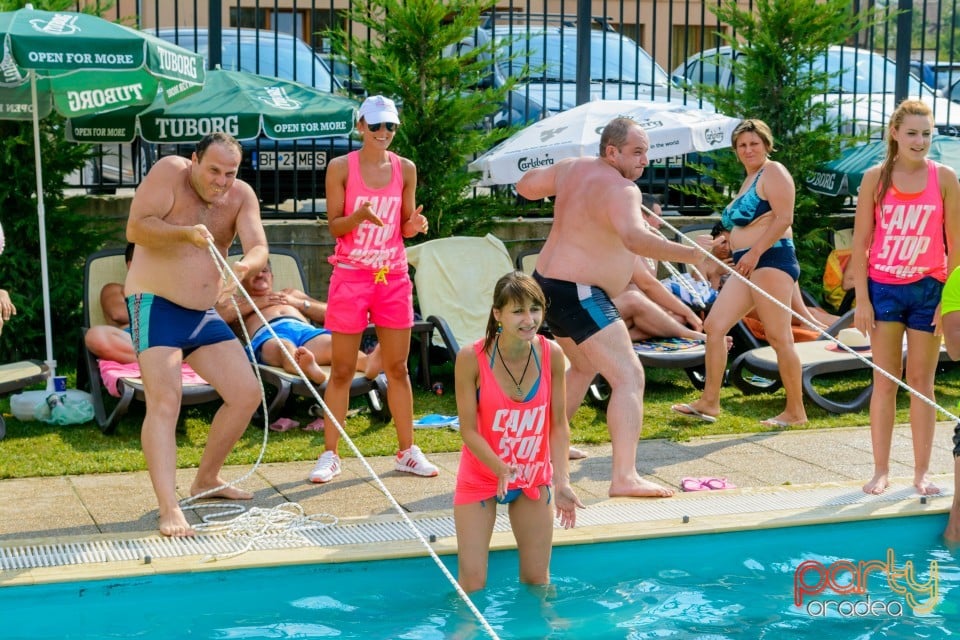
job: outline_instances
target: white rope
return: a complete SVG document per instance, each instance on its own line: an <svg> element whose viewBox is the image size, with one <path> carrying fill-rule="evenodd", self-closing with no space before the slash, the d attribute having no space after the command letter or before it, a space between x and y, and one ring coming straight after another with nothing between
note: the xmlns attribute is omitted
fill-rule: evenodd
<svg viewBox="0 0 960 640"><path fill-rule="evenodd" d="M337 517L327 514L306 515L301 505L294 502L287 502L268 509L253 507L247 510L240 505L229 505L235 508L207 515L204 523L195 526L196 530L208 533L219 533L243 543L243 547L233 552L207 555L200 561L208 562L230 558L246 553L258 542L302 544L304 540L300 532L308 530L317 530L336 525L338 521ZM237 513L238 509L241 513L231 520L214 521L211 519Z"/></svg>
<svg viewBox="0 0 960 640"><path fill-rule="evenodd" d="M706 303L694 286L684 276L670 261L662 261L663 266L673 277L673 281L676 282L690 294L692 299L698 307L702 309L706 308ZM703 279L702 274L691 265L690 267L696 276Z"/></svg>
<svg viewBox="0 0 960 640"><path fill-rule="evenodd" d="M789 313L808 327L818 332L833 343L858 359L870 368L877 372L907 391L912 395L939 411L951 421L960 421L960 418L920 392L914 389L901 379L891 374L878 366L873 362L843 343L820 327L794 311L719 259L709 251L695 242L652 211L641 205L642 209L649 215L657 219L681 239L689 243L719 265L748 285L753 290Z"/></svg>
<svg viewBox="0 0 960 640"><path fill-rule="evenodd" d="M216 248L212 241L208 240L209 248L224 281L232 277L238 293L244 297L273 338L277 340L284 356L307 386L313 397L394 509L420 542L441 571L490 637L495 640L499 640L498 635L441 560L428 541L390 492L325 403L313 383L306 375L242 286L226 259ZM237 536L250 536L250 541L243 550L225 555L207 556L204 560L209 561L237 555L251 548L255 541L267 537L281 537L306 528L321 528L335 524L336 519L328 515L302 517L303 509L298 503L288 503L296 508L295 517L273 512L284 509L284 504L269 510L254 508L232 520L208 523L206 530L216 529ZM268 436L265 393L258 366L253 365L261 387L261 397L264 407L264 439L260 454L253 468L241 478L187 499L180 504L198 499L244 480L252 474L263 457ZM249 338L243 321L241 325L249 350ZM331 518L333 521L321 522L314 518ZM243 507L231 503L231 508ZM237 308L238 319L243 319ZM237 529L236 535L233 529L235 522ZM203 507L221 506L217 505L203 505Z"/></svg>

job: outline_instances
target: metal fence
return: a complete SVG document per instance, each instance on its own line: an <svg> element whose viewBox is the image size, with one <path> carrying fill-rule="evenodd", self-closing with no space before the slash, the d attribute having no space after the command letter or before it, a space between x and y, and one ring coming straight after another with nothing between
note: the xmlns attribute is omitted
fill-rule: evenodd
<svg viewBox="0 0 960 640"><path fill-rule="evenodd" d="M705 64L701 54L722 44L717 32L732 33L709 9L717 0L546 0L525 2L510 0L500 4L474 33L474 40L500 36L513 41L522 33L532 42L526 54L542 55L541 67L554 73L526 79L490 119L491 126L519 125L592 99L662 99L697 104L696 98L684 88L684 81L727 82L723 69ZM345 16L352 0L117 0L103 15L144 30L158 30L171 41L206 54L209 66L238 67L262 74L289 78L330 91L362 97L364 89L348 58L333 57L322 34L328 28L343 28L355 33ZM852 76L853 90L844 87L845 99L865 101L872 107L864 127L881 129L900 98L923 96L934 105L938 134L960 135L960 0L888 0L884 3L852 0L853 10L880 5L893 17L888 23L860 34L838 56L842 77ZM265 215L277 217L313 217L324 194L324 172L327 160L356 146L348 136L279 144L265 138L246 142L241 175L260 195ZM192 148L132 143L128 145L103 145L77 179L78 186L100 193L136 186L149 164L161 154L189 155ZM696 207L668 184L697 179L681 156L660 161L645 175L643 189L665 194L668 204L681 210ZM78 6L96 4L96 0L78 0ZM516 70L508 66L496 72L508 74ZM740 0L742 7L750 8L753 0Z"/></svg>

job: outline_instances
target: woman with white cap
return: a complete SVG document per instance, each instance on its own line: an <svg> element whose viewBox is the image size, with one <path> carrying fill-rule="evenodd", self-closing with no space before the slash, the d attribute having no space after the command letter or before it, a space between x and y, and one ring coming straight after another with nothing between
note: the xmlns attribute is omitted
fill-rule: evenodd
<svg viewBox="0 0 960 640"><path fill-rule="evenodd" d="M330 161L326 175L327 218L331 235L336 239L335 253L328 259L334 266L329 289L325 328L332 332L332 365L324 400L334 418L343 425L348 407L350 385L354 375L362 333L369 323L375 324L387 382L387 401L398 432L399 448L395 465L396 470L422 476L437 476L438 470L413 442L413 399L407 364L413 319L412 283L409 277L403 240L428 230L428 222L415 202L417 175L414 163L387 150L401 122L394 101L381 95L369 96L360 107L357 128L363 140L360 149ZM329 427L325 431L325 447L308 479L316 483L327 483L342 471L337 451L339 431Z"/></svg>

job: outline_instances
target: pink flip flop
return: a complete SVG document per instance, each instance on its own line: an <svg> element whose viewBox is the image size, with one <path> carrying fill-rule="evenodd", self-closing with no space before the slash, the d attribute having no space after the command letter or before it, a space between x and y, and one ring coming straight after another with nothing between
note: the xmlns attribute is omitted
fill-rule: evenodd
<svg viewBox="0 0 960 640"><path fill-rule="evenodd" d="M685 492L702 491L707 489L703 484L700 478L685 477L681 481L681 489Z"/></svg>
<svg viewBox="0 0 960 640"><path fill-rule="evenodd" d="M726 478L702 478L702 485L709 490L719 490L737 488L734 484L728 482Z"/></svg>
<svg viewBox="0 0 960 640"><path fill-rule="evenodd" d="M728 482L726 478L710 477L702 477L698 478L686 477L681 480L681 488L684 492L718 490L737 488L734 484Z"/></svg>
<svg viewBox="0 0 960 640"><path fill-rule="evenodd" d="M324 418L320 417L311 422L302 428L305 431L310 431L319 432L324 430L325 425Z"/></svg>
<svg viewBox="0 0 960 640"><path fill-rule="evenodd" d="M286 432L299 426L299 422L286 418L281 417L269 425L269 430L277 432Z"/></svg>

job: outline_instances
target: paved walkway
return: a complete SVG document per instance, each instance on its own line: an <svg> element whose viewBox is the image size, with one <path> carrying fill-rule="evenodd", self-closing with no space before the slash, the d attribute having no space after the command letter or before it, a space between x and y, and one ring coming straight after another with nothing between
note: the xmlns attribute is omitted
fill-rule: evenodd
<svg viewBox="0 0 960 640"><path fill-rule="evenodd" d="M644 476L677 489L684 476L725 477L739 488L844 483L856 488L872 475L872 462L868 427L696 438L687 442L641 441L636 463ZM79 537L86 540L101 536L113 538L156 533L156 503L146 472L0 480L0 545L7 546ZM396 512L357 459L346 458L343 474L327 485L312 485L305 480L313 462L263 464L240 485L256 492L252 505L269 508L284 502L298 502L308 514L327 513L342 518L388 515ZM407 513L439 512L450 514L458 452L430 456L442 470L438 478L424 479L394 472L392 458L372 458L368 462ZM611 461L609 445L587 446L588 459L571 462L571 476L577 492L588 506L606 501ZM952 424L940 423L936 434L931 471L946 495L953 492ZM912 446L908 427L898 427L894 435L891 475L895 479L892 491L909 489L912 479ZM178 487L188 489L195 473L191 468L179 471ZM231 480L249 472L250 467L230 467L224 475Z"/></svg>

